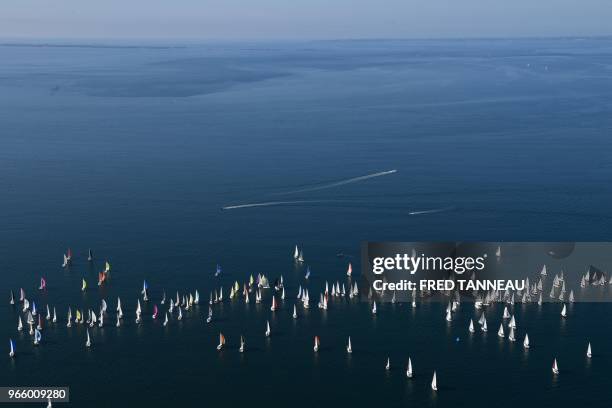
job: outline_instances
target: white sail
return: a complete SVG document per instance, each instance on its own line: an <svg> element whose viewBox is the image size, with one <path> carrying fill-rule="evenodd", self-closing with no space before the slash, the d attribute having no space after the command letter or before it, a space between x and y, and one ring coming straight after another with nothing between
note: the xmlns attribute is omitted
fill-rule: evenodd
<svg viewBox="0 0 612 408"><path fill-rule="evenodd" d="M90 335L88 330L87 328L86 335L86 347L91 347L91 340Z"/></svg>
<svg viewBox="0 0 612 408"><path fill-rule="evenodd" d="M385 368L386 370L390 370L390 358L388 358L386 364Z"/></svg>
<svg viewBox="0 0 612 408"><path fill-rule="evenodd" d="M411 361L411 358L409 357L407 369L406 374L408 378L412 378L413 376L413 369Z"/></svg>
<svg viewBox="0 0 612 408"><path fill-rule="evenodd" d="M559 374L559 370L556 358L555 358L553 362L552 371L555 374Z"/></svg>
<svg viewBox="0 0 612 408"><path fill-rule="evenodd" d="M297 245L296 244L293 256L293 258L297 260L299 257L299 250Z"/></svg>
<svg viewBox="0 0 612 408"><path fill-rule="evenodd" d="M565 318L566 316L567 318L567 309L565 304L564 304L561 312L561 316Z"/></svg>
<svg viewBox="0 0 612 408"><path fill-rule="evenodd" d="M591 344L589 341L587 349L587 353L586 354L588 358L591 358L592 357L592 353Z"/></svg>
<svg viewBox="0 0 612 408"><path fill-rule="evenodd" d="M349 335L348 340L347 348L346 348L348 353L352 353L352 348L351 339Z"/></svg>
<svg viewBox="0 0 612 408"><path fill-rule="evenodd" d="M295 304L293 310L293 315L292 315L294 319L297 319L297 310Z"/></svg>
<svg viewBox="0 0 612 408"><path fill-rule="evenodd" d="M526 350L527 349L531 346L530 345L528 334L525 334L525 337L523 342L523 346Z"/></svg>
<svg viewBox="0 0 612 408"><path fill-rule="evenodd" d="M474 333L475 332L473 320L471 318L470 320L469 329L468 329L470 333Z"/></svg>
<svg viewBox="0 0 612 408"><path fill-rule="evenodd" d="M269 337L271 333L270 324L269 326L269 321L267 321L266 326L265 336L268 337Z"/></svg>
<svg viewBox="0 0 612 408"><path fill-rule="evenodd" d="M499 326L499 330L497 331L497 335L502 338L506 336L504 333L504 327L501 323Z"/></svg>
<svg viewBox="0 0 612 408"><path fill-rule="evenodd" d="M437 376L436 371L434 371L433 378L431 384L431 386L432 390L437 391Z"/></svg>

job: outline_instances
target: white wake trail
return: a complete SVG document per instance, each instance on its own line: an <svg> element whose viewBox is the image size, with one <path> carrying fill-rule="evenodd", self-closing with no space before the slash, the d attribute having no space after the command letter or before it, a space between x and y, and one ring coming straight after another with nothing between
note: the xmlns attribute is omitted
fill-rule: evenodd
<svg viewBox="0 0 612 408"><path fill-rule="evenodd" d="M222 210L228 210L246 208L258 207L277 206L282 205L303 204L307 204L327 202L327 200L296 200L292 201L275 201L265 202L251 203L232 205L222 207Z"/></svg>
<svg viewBox="0 0 612 408"><path fill-rule="evenodd" d="M308 192L320 190L327 189L344 185L366 180L369 179L389 175L397 172L396 168L392 170L384 171L356 177L351 178L329 183L323 185L308 187L290 191L277 193L272 195L284 195L304 192Z"/></svg>
<svg viewBox="0 0 612 408"><path fill-rule="evenodd" d="M444 207L442 208L432 209L428 210L414 211L409 212L409 215L421 215L439 213L453 210L455 208L453 207Z"/></svg>

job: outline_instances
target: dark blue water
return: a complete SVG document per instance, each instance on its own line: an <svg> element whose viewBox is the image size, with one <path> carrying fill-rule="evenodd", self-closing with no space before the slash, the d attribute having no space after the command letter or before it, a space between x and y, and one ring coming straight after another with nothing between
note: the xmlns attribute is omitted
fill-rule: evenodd
<svg viewBox="0 0 612 408"><path fill-rule="evenodd" d="M343 280L347 261L334 256L340 250L357 258L361 241L497 240L612 240L612 139L612 39L562 39L554 40L325 42L266 44L215 44L180 46L0 46L0 294L24 287L30 300L57 306L61 324L44 329L42 345L34 349L27 333L16 333L17 312L5 302L0 303L0 339L15 338L19 356L0 365L0 383L16 385L71 385L72 406L178 406L267 404L273 406L389 405L462 406L570 405L609 406L612 402L606 390L612 358L608 346L612 330L604 317L611 312L608 304L575 304L566 322L560 320L557 305L516 306L520 337L528 330L533 346L528 353L495 335L502 309L490 310L489 335L466 335L473 307L465 304L450 327L443 318L444 305L426 303L414 311L407 305L383 305L374 319L366 303L335 301L326 313L312 307L295 321L289 316L304 271L290 259L294 244L302 245L313 274L308 288L317 296L325 281ZM244 281L251 273L285 277L289 297L272 316L268 303L244 305L242 300L216 306L214 325L204 326L205 304L164 328L147 316L162 294L198 289L205 299L212 287ZM126 325L92 330L94 348L84 349L84 327L64 327L67 305L96 308L103 297L113 309L118 294L124 303ZM132 318L142 280L149 281L152 302L145 306L145 323L137 328ZM226 205L299 200L294 204L221 210ZM94 287L105 258L114 266L107 286ZM329 187L337 181L393 169L395 174ZM70 246L76 257L70 269L61 269L62 253ZM417 376L409 382L403 373L408 356L412 356ZM228 339L228 349L220 354L214 349L221 329ZM249 351L242 356L236 351L240 334L245 334ZM436 368L440 391L434 395L428 385ZM554 379L550 365L556 355L563 373ZM321 335L322 351L313 356L312 337ZM593 342L594 358L588 362L584 355L587 340ZM267 341L262 334L268 318L275 334ZM355 351L349 358L343 349L350 334ZM224 266L221 279L210 278L217 262ZM40 276L47 278L48 291L36 293ZM97 257L93 267L84 260L90 246ZM79 291L83 276L91 286L85 294ZM445 211L410 216L411 212L437 209ZM388 354L394 369L383 371Z"/></svg>

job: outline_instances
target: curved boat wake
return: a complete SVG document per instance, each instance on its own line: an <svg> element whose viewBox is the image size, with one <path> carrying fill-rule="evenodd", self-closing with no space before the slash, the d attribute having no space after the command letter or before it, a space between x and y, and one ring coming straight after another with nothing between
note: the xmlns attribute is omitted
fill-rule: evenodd
<svg viewBox="0 0 612 408"><path fill-rule="evenodd" d="M396 173L398 171L395 169L386 171L378 172L362 176L355 177L316 186L306 187L300 189L283 192L275 193L271 195L285 195L305 192L309 192L332 188L370 179L373 178L384 176Z"/></svg>
<svg viewBox="0 0 612 408"><path fill-rule="evenodd" d="M285 205L310 204L329 202L331 200L295 200L291 201L275 201L265 202L249 203L233 205L226 206L222 207L222 210L228 210L248 208L257 207L280 206Z"/></svg>

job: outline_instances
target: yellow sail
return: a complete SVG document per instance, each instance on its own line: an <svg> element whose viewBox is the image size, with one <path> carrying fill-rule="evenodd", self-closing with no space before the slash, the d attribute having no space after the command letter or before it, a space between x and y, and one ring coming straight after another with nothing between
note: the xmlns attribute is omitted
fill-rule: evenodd
<svg viewBox="0 0 612 408"><path fill-rule="evenodd" d="M79 310L77 310L76 313L76 317L77 321L80 321L81 319L81 314Z"/></svg>
<svg viewBox="0 0 612 408"><path fill-rule="evenodd" d="M252 274L250 275L249 284L252 285L253 285L254 281L253 275Z"/></svg>
<svg viewBox="0 0 612 408"><path fill-rule="evenodd" d="M86 289L87 285L86 281L84 278L82 281L82 291L84 291Z"/></svg>

